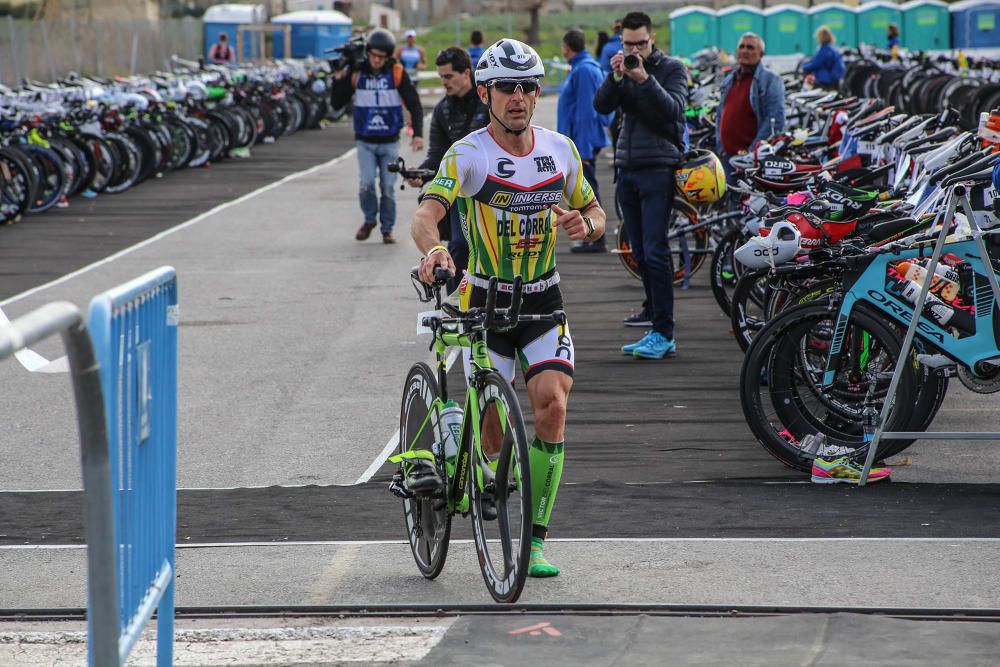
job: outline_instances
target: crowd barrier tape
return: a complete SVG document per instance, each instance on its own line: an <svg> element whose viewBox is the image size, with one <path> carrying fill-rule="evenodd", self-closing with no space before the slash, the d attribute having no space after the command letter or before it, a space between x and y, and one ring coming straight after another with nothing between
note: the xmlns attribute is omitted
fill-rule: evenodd
<svg viewBox="0 0 1000 667"><path fill-rule="evenodd" d="M54 301L12 321L0 324L0 360L4 360L57 333L61 335L66 350L74 393L80 439L88 574L88 628L108 628L112 632L92 633L88 642L91 664L117 665L119 657L117 638L113 630L117 628L116 585L114 573L114 525L111 478L104 404L100 372L90 337L80 311L74 304Z"/></svg>
<svg viewBox="0 0 1000 667"><path fill-rule="evenodd" d="M94 297L90 305L88 320L94 351L100 366L114 508L114 557L104 564L116 583L115 598L110 602L93 591L89 597L90 612L99 607L116 608L117 621L112 624L116 640L115 656L97 655L98 635L109 632L87 613L91 635L90 665L123 665L148 620L157 610L157 665L172 665L173 645L174 589L176 519L177 350L178 310L176 272L172 267L163 267Z"/></svg>

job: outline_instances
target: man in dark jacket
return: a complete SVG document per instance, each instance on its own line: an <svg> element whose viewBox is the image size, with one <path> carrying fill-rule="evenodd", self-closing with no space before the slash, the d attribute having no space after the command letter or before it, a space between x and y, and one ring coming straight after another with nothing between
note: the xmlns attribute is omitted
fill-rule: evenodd
<svg viewBox="0 0 1000 667"><path fill-rule="evenodd" d="M396 221L395 174L388 171L388 166L396 162L399 151L399 134L404 124L403 105L409 110L413 132L411 146L416 152L423 149L422 129L423 113L418 93L402 66L391 58L396 43L393 34L383 29L376 29L369 34L366 43L366 59L360 67L336 72L331 92L331 102L334 108L343 108L354 96L354 127L360 174L359 199L365 220L354 236L359 242L368 239L379 219L383 243L394 243L393 229ZM376 188L376 176L379 180L381 199Z"/></svg>
<svg viewBox="0 0 1000 667"><path fill-rule="evenodd" d="M437 171L444 156L452 144L474 131L486 126L489 122L488 108L482 103L472 82L472 64L469 55L459 47L449 47L439 53L435 62L446 95L434 108L430 122L429 145L427 156L419 168ZM449 234L441 234L442 238L448 237L448 250L456 264L457 274L447 286L449 292L453 291L461 279L461 273L467 266L469 250L459 215L457 206L449 207L448 220ZM419 179L409 179L407 183L413 187L420 187L426 182Z"/></svg>
<svg viewBox="0 0 1000 667"><path fill-rule="evenodd" d="M622 21L622 36L625 53L621 51L611 58L612 73L606 77L594 99L594 107L600 113L620 112L623 126L615 150L619 200L623 213L625 229L642 278L646 299L642 312L626 320L626 326L652 326L646 336L636 343L624 346L621 351L638 358L660 359L675 352L673 306L673 269L667 234L675 188L674 171L683 159L685 112L688 96L688 76L680 61L668 57L655 47L650 18L642 12L630 12Z"/></svg>

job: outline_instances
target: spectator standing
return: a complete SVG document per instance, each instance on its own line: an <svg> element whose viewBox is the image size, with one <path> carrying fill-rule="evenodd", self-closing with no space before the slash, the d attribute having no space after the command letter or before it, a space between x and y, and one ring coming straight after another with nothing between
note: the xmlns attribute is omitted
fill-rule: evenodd
<svg viewBox="0 0 1000 667"><path fill-rule="evenodd" d="M674 171L682 161L686 106L688 98L688 75L681 61L666 56L656 45L650 17L643 12L629 12L622 21L622 43L629 56L627 64L625 52L620 51L611 58L612 73L606 77L594 99L594 107L600 113L619 112L622 127L615 151L618 188L617 196L622 209L625 228L642 280L646 298L642 312L625 320L626 325L653 327L639 342L622 347L622 351L637 358L660 359L675 352L673 305L673 269L667 234L675 188Z"/></svg>
<svg viewBox="0 0 1000 667"><path fill-rule="evenodd" d="M482 32L479 30L473 30L470 36L470 46L467 51L473 68L475 68L484 51L483 44L484 40Z"/></svg>
<svg viewBox="0 0 1000 667"><path fill-rule="evenodd" d="M437 172L442 159L452 144L474 131L487 126L489 122L488 107L482 102L472 81L473 71L469 55L459 47L449 47L440 52L435 61L438 73L445 90L445 96L434 108L430 122L428 154L426 158L419 167ZM450 232L447 249L457 268L456 275L447 287L450 293L456 288L468 263L469 249L458 206L449 207L447 219ZM425 182L418 179L409 179L407 183L413 187L421 187Z"/></svg>
<svg viewBox="0 0 1000 667"><path fill-rule="evenodd" d="M594 52L595 57L599 57L602 52L604 47L609 41L609 37L606 31L599 31L597 34L597 39Z"/></svg>
<svg viewBox="0 0 1000 667"><path fill-rule="evenodd" d="M584 33L578 29L571 29L565 33L562 42L562 52L571 68L560 90L557 111L557 131L573 140L582 161L584 175L600 202L599 186L596 174L596 160L601 149L610 144L604 129L610 119L597 113L593 104L594 97L604 78L602 69L586 48ZM605 235L597 239L571 247L571 252L607 252Z"/></svg>
<svg viewBox="0 0 1000 667"><path fill-rule="evenodd" d="M209 52L209 59L211 63L218 64L226 64L235 62L236 60L234 51L228 42L228 38L226 32L219 33L218 42L212 45Z"/></svg>
<svg viewBox="0 0 1000 667"><path fill-rule="evenodd" d="M597 53L597 58L602 68L606 74L610 74L612 70L610 63L611 58L616 54L622 50L622 38L621 34L622 28L622 21L616 19L613 26L613 34L606 42Z"/></svg>
<svg viewBox="0 0 1000 667"><path fill-rule="evenodd" d="M722 161L728 178L730 174L728 158L752 149L758 142L784 130L785 122L784 97L785 93L782 79L761 62L765 49L764 40L752 32L747 32L741 36L736 52L737 67L730 72L722 83L720 101L717 111L716 152Z"/></svg>
<svg viewBox="0 0 1000 667"><path fill-rule="evenodd" d="M366 41L366 61L356 70L346 69L335 72L330 101L336 109L343 107L354 97L354 129L360 173L359 200L365 220L354 236L359 241L367 240L378 221L381 225L383 243L394 243L393 229L396 221L395 174L388 171L388 166L396 162L399 151L399 134L404 125L403 106L409 111L412 122L412 150L423 150L422 128L423 112L417 91L403 67L391 58L396 44L393 35L385 29L376 29L369 34ZM376 177L379 182L381 197L376 189Z"/></svg>
<svg viewBox="0 0 1000 667"><path fill-rule="evenodd" d="M405 32L405 45L401 45L395 53L396 60L403 65L408 74L413 74L426 67L426 55L424 49L416 44L416 31L411 29Z"/></svg>
<svg viewBox="0 0 1000 667"><path fill-rule="evenodd" d="M824 25L817 29L815 35L819 47L815 55L801 67L803 72L813 76L815 82L819 87L830 90L837 89L845 72L845 68L842 55L835 47L835 37L828 27Z"/></svg>

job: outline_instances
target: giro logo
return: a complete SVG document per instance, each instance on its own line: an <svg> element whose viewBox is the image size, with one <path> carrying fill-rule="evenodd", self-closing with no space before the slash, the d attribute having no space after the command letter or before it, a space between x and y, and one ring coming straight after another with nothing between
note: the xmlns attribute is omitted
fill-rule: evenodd
<svg viewBox="0 0 1000 667"><path fill-rule="evenodd" d="M505 158L501 158L497 160L496 171L497 175L503 178L509 178L515 175L515 171L513 168L514 164L512 160Z"/></svg>

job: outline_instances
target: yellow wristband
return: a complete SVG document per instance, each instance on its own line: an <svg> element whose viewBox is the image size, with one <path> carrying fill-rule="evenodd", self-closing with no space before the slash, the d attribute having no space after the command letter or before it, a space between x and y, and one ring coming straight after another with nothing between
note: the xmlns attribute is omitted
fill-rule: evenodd
<svg viewBox="0 0 1000 667"><path fill-rule="evenodd" d="M428 257L435 252L441 250L447 252L447 247L439 244L432 247L426 254Z"/></svg>

